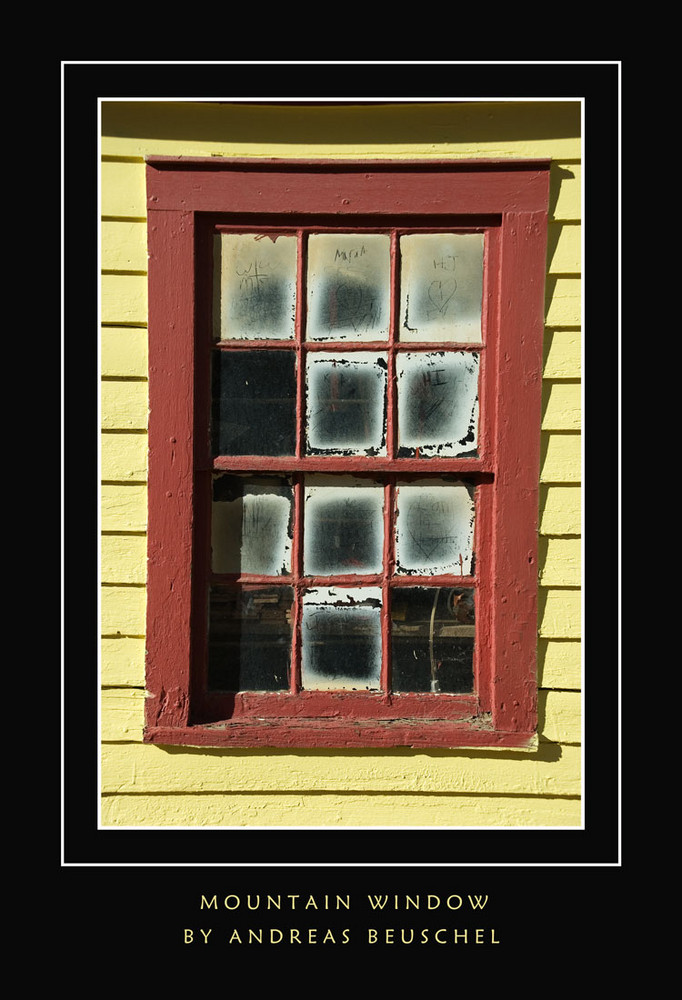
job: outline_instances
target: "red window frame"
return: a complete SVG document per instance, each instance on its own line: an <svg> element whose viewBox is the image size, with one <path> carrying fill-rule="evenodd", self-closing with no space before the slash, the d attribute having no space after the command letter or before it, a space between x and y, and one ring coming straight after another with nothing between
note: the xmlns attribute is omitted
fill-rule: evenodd
<svg viewBox="0 0 682 1000"><path fill-rule="evenodd" d="M220 746L377 746L527 746L533 743L536 726L537 558L542 360L549 161L476 161L426 162L258 161L152 157L147 161L149 278L149 424L146 742ZM447 349L476 350L481 361L478 458L393 458L356 458L303 455L299 446L296 458L211 458L209 443L212 271L212 235L220 226L250 231L310 229L392 231L394 262L396 231L470 229L486 232L485 345L449 345ZM476 483L476 565L473 578L458 578L456 586L475 586L477 594L475 684L474 695L371 694L351 692L300 692L295 677L289 694L211 695L205 683L210 477L217 471L295 473L299 497L303 472L364 472L386 477L386 499L399 475L457 473ZM357 350L381 350L392 358L398 346L394 312L391 344L357 343ZM304 344L299 321L293 351L330 350L330 342ZM394 435L395 397L388 377L387 439ZM390 586L439 585L439 578L406 576ZM442 350L443 344L403 343L405 351ZM381 616L384 647L389 639L390 617L386 606ZM385 572L375 579L363 577L362 584L390 585ZM294 550L294 584L303 586L299 564ZM385 528L390 529L390 504L385 505ZM392 530L385 530L384 546L390 546ZM300 441L301 390L297 408Z"/></svg>

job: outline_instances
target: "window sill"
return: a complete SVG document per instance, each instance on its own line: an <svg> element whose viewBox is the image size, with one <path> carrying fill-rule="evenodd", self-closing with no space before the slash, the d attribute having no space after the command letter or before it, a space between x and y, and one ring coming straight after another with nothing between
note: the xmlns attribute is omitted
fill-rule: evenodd
<svg viewBox="0 0 682 1000"><path fill-rule="evenodd" d="M326 718L245 719L231 720L182 727L150 726L144 732L144 743L206 747L269 748L305 748L328 749L361 748L373 749L405 747L419 749L438 748L477 749L512 748L530 750L537 748L538 740L536 732L504 732L495 730L489 715L456 720L413 718L382 720L338 720Z"/></svg>

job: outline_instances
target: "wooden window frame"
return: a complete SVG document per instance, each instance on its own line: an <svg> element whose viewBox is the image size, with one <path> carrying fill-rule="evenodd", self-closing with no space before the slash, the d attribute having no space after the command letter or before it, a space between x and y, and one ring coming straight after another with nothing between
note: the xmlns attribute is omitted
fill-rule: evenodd
<svg viewBox="0 0 682 1000"><path fill-rule="evenodd" d="M537 568L542 363L549 160L323 161L150 157L147 162L149 281L149 421L146 742L203 746L342 747L530 747L536 742ZM479 457L450 459L398 458L273 458L258 467L281 471L362 471L392 476L444 470L483 485L475 530L487 543L474 571L484 613L476 618L478 658L475 695L364 695L321 692L278 696L283 712L262 712L270 697L239 695L239 712L210 714L200 674L206 642L201 603L206 581L205 544L210 496L207 487L214 470L254 471L251 461L211 459L208 442L212 279L210 237L218 223L242 228L291 230L310 225L335 228L475 228L487 231L486 272L493 277L483 294L488 333L481 355ZM357 713L358 696L377 710ZM390 621L385 612L382 627L385 642ZM393 405L389 378L389 435ZM405 343L406 351L430 345ZM420 585L409 575L400 584Z"/></svg>

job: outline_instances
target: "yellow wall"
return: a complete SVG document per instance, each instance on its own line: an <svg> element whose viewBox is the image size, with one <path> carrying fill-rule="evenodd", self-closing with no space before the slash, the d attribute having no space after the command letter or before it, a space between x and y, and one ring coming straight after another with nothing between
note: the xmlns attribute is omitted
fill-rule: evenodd
<svg viewBox="0 0 682 1000"><path fill-rule="evenodd" d="M581 822L581 701L580 616L581 448L580 223L581 189L580 104L572 102L475 102L343 107L300 107L168 102L104 102L102 111L101 168L101 400L102 544L101 548L102 822L104 826L578 826ZM147 421L145 155L324 157L552 157L547 286L540 515L539 748L531 753L488 751L291 751L167 748L143 744Z"/></svg>

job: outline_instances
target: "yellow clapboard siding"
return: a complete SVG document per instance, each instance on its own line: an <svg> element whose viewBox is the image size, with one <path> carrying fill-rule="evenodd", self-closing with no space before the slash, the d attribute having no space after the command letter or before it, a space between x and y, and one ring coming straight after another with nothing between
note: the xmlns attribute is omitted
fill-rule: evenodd
<svg viewBox="0 0 682 1000"><path fill-rule="evenodd" d="M574 163L558 162L552 165L550 192L550 219L565 221L581 221L582 173L581 163ZM561 157L555 157L560 161Z"/></svg>
<svg viewBox="0 0 682 1000"><path fill-rule="evenodd" d="M105 220L100 225L101 266L103 270L124 271L142 271L146 272L148 264L147 251L147 234L146 221L111 221Z"/></svg>
<svg viewBox="0 0 682 1000"><path fill-rule="evenodd" d="M143 433L122 434L105 432L101 436L101 469L102 479L106 481L129 480L141 482L146 480L147 456L147 435Z"/></svg>
<svg viewBox="0 0 682 1000"><path fill-rule="evenodd" d="M543 385L543 404L542 429L546 431L557 430L564 431L580 430L582 405L581 394L581 385L576 383L556 382L545 381Z"/></svg>
<svg viewBox="0 0 682 1000"><path fill-rule="evenodd" d="M581 694L577 691L551 691L541 690L538 694L538 712L541 724L539 730L540 739L544 741L574 743L580 742ZM142 691L134 689L117 689L102 691L102 740L108 741L124 739L141 741L143 729L144 695ZM473 750L467 755L476 756L482 752ZM444 757L453 751L441 751Z"/></svg>
<svg viewBox="0 0 682 1000"><path fill-rule="evenodd" d="M148 387L146 382L118 380L110 381L106 380L101 383L100 393L102 428L106 430L146 430L148 421Z"/></svg>
<svg viewBox="0 0 682 1000"><path fill-rule="evenodd" d="M137 689L106 689L101 691L101 725L100 730L101 738L104 742L127 740L141 743L144 719L144 704L145 698L144 691Z"/></svg>
<svg viewBox="0 0 682 1000"><path fill-rule="evenodd" d="M579 483L581 479L581 435L577 433L557 433L543 432L541 436L541 472L540 477L541 483Z"/></svg>
<svg viewBox="0 0 682 1000"><path fill-rule="evenodd" d="M581 596L579 590L567 590L540 588L539 597L539 633L541 637L549 639L581 639Z"/></svg>
<svg viewBox="0 0 682 1000"><path fill-rule="evenodd" d="M143 687L145 682L145 639L123 636L115 638L105 638L101 640L100 665L100 680L102 685L113 687Z"/></svg>
<svg viewBox="0 0 682 1000"><path fill-rule="evenodd" d="M540 489L540 534L558 536L565 535L581 535L581 507L582 493L580 485L573 486L543 485Z"/></svg>
<svg viewBox="0 0 682 1000"><path fill-rule="evenodd" d="M582 370L582 352L581 335L579 331L546 329L544 341L544 358L543 379L580 379Z"/></svg>
<svg viewBox="0 0 682 1000"><path fill-rule="evenodd" d="M582 697L579 691L540 691L538 698L538 710L540 738L551 743L565 743L580 744L582 740L581 722L582 714Z"/></svg>
<svg viewBox="0 0 682 1000"><path fill-rule="evenodd" d="M105 102L102 107L102 155L143 157L152 154L194 156L211 155L273 157L273 136L277 136L275 155L303 157L397 157L454 155L468 157L551 157L557 161L575 160L581 157L579 101L554 102L389 102L379 105L332 106L320 104L301 108L273 102L269 106L238 103L145 101L131 105L124 102Z"/></svg>
<svg viewBox="0 0 682 1000"><path fill-rule="evenodd" d="M367 767L366 753L303 751L293 754L282 751L221 751L192 748L179 755L160 747L129 743L124 746L103 745L102 758L103 792L217 792L240 793L257 787L263 792L280 790L305 792L346 791L400 791L404 793L450 792L528 794L580 794L581 756L580 747L562 747L558 756L554 748L545 746L524 760L523 765L508 757L498 758L491 754L462 751L436 757L408 751L382 751L373 767ZM264 776L263 761L274 759L282 772L281 779L271 770Z"/></svg>
<svg viewBox="0 0 682 1000"><path fill-rule="evenodd" d="M541 538L539 549L539 563L540 567L539 578L541 585L547 587L564 587L581 586L581 539L568 538Z"/></svg>
<svg viewBox="0 0 682 1000"><path fill-rule="evenodd" d="M572 690L580 690L582 685L581 642L576 640L550 640L540 639L538 643L538 684L545 688L558 688Z"/></svg>
<svg viewBox="0 0 682 1000"><path fill-rule="evenodd" d="M551 275L547 278L545 301L545 315L546 325L550 327L579 327L581 323L581 281L579 277L555 277Z"/></svg>
<svg viewBox="0 0 682 1000"><path fill-rule="evenodd" d="M487 827L579 827L581 823L581 801L573 798L512 797L507 799L472 795L397 796L389 795L338 794L306 796L301 793L288 794L209 795L143 796L116 795L102 799L101 819L103 826L280 827Z"/></svg>
<svg viewBox="0 0 682 1000"><path fill-rule="evenodd" d="M130 327L102 327L100 335L101 372L102 376L117 377L147 377L148 371L148 336L146 328Z"/></svg>
<svg viewBox="0 0 682 1000"><path fill-rule="evenodd" d="M581 270L582 250L581 240L582 240L581 228L579 224L553 221L548 224L548 272L552 274L579 274Z"/></svg>
<svg viewBox="0 0 682 1000"><path fill-rule="evenodd" d="M146 170L144 162L112 162L104 160L101 164L101 212L103 217L137 218L146 219Z"/></svg>
<svg viewBox="0 0 682 1000"><path fill-rule="evenodd" d="M145 485L106 484L101 487L101 528L105 531L122 531L137 532L146 530L147 520L147 490Z"/></svg>
<svg viewBox="0 0 682 1000"><path fill-rule="evenodd" d="M144 587L130 586L101 586L101 635L106 636L141 636L145 634L146 593Z"/></svg>
<svg viewBox="0 0 682 1000"><path fill-rule="evenodd" d="M144 325L147 321L147 275L113 274L102 274L101 279L101 322L111 324L127 324Z"/></svg>
<svg viewBox="0 0 682 1000"><path fill-rule="evenodd" d="M145 536L127 535L104 535L101 540L101 582L106 583L145 583L146 575L146 540Z"/></svg>

